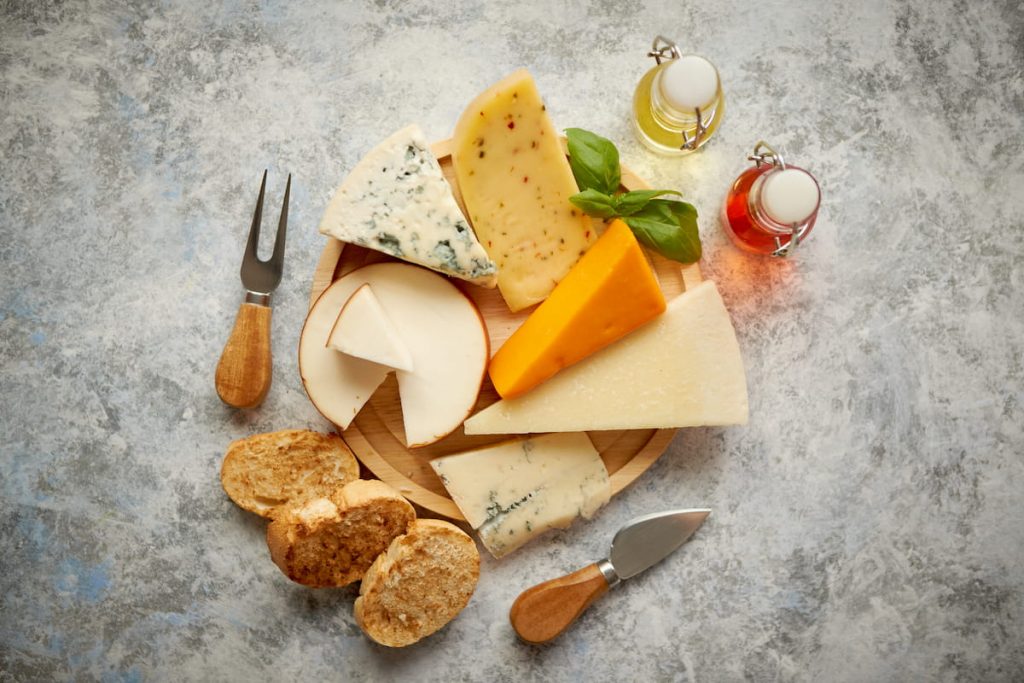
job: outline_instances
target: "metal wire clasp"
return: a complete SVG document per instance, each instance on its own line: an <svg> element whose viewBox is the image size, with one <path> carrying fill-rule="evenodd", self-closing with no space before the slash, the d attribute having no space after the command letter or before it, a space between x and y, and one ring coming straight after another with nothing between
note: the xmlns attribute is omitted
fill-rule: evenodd
<svg viewBox="0 0 1024 683"><path fill-rule="evenodd" d="M695 107L696 120L696 127L692 139L684 129L682 132L683 143L679 148L693 151L697 149L703 139L707 135L708 129L704 121L703 113L700 107Z"/></svg>
<svg viewBox="0 0 1024 683"><path fill-rule="evenodd" d="M656 63L660 65L663 60L673 59L677 59L681 57L681 53L678 47L673 41L662 36L658 35L653 41L652 48L646 55L655 59Z"/></svg>
<svg viewBox="0 0 1024 683"><path fill-rule="evenodd" d="M790 226L791 232L789 241L783 245L779 236L774 236L775 249L769 254L774 257L788 258L792 255L804 237L808 226L808 221L801 223L794 223ZM756 143L752 154L748 156L748 160L754 161L757 168L767 164L777 167L781 170L786 168L786 164L781 153L777 151L766 142L762 140Z"/></svg>
<svg viewBox="0 0 1024 683"><path fill-rule="evenodd" d="M752 154L748 156L748 160L754 161L758 169L764 164L768 164L780 167L780 169L785 169L786 165L781 154L774 149L766 141L761 140L756 143Z"/></svg>

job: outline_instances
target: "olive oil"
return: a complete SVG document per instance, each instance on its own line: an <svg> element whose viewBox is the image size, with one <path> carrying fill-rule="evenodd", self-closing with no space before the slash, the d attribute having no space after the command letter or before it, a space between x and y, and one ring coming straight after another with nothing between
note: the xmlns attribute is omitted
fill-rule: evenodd
<svg viewBox="0 0 1024 683"><path fill-rule="evenodd" d="M634 129L640 141L652 150L661 154L679 156L694 152L707 142L720 125L725 109L724 98L717 70L705 59L695 55L686 55L664 61L651 69L643 76L635 91L633 106Z"/></svg>

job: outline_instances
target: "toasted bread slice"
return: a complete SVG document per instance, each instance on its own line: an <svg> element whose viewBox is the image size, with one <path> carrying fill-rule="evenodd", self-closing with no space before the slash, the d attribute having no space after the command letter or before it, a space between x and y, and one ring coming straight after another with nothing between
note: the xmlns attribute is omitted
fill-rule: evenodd
<svg viewBox="0 0 1024 683"><path fill-rule="evenodd" d="M221 484L231 500L244 509L269 518L278 507L289 502L324 496L359 477L359 466L354 456L337 434L324 434L306 430L283 430L275 432L255 435L232 442L229 446L221 468Z"/></svg>
<svg viewBox="0 0 1024 683"><path fill-rule="evenodd" d="M349 483L325 497L311 499L281 508L268 526L267 539L272 559L291 580L312 587L331 587L342 586L360 580L379 554L386 550L394 538L404 533L416 516L412 505L388 485L376 480L357 480Z"/></svg>
<svg viewBox="0 0 1024 683"><path fill-rule="evenodd" d="M409 645L439 630L454 618L468 603L478 581L480 559L475 543L467 534L448 522L429 519L412 521L406 534L393 539L386 553L380 555L365 574L354 608L356 621L368 637L385 646L401 647Z"/></svg>

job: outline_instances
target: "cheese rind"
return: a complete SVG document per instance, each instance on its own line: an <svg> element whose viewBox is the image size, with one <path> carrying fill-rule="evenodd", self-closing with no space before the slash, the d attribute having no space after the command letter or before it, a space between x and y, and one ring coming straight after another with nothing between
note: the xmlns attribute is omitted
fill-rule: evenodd
<svg viewBox="0 0 1024 683"><path fill-rule="evenodd" d="M499 434L730 425L746 423L748 415L747 389L741 355L728 313L713 281L704 281L670 302L665 313L632 334L563 371L521 397L499 401L466 420L465 434Z"/></svg>
<svg viewBox="0 0 1024 683"><path fill-rule="evenodd" d="M568 527L577 517L589 518L610 499L609 477L603 462L587 436L582 433L561 433L510 441L455 455L434 459L431 464L455 502L493 556L502 557L549 529Z"/></svg>
<svg viewBox="0 0 1024 683"><path fill-rule="evenodd" d="M411 125L393 134L364 156L336 190L321 220L319 231L342 241L373 249L482 286L495 287L497 265L488 257L459 208L451 189L418 126Z"/></svg>
<svg viewBox="0 0 1024 683"><path fill-rule="evenodd" d="M498 266L498 286L511 311L517 311L544 300L596 238L590 219L568 201L578 190L561 143L529 72L520 69L480 94L463 112L454 131L452 160L467 213L482 244Z"/></svg>
<svg viewBox="0 0 1024 683"><path fill-rule="evenodd" d="M564 368L570 366L625 336L664 311L666 306L659 284L640 246L629 227L617 219L571 270L550 295L496 353L489 366L490 377L500 396L510 398L526 393Z"/></svg>
<svg viewBox="0 0 1024 683"><path fill-rule="evenodd" d="M356 291L343 306L326 345L340 352L377 363L398 370L413 371L413 363L411 354L368 284L363 284Z"/></svg>

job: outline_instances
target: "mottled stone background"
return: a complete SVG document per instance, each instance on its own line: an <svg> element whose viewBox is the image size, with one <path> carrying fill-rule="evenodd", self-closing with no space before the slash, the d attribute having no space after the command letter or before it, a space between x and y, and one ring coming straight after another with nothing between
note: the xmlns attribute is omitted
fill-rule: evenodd
<svg viewBox="0 0 1024 683"><path fill-rule="evenodd" d="M1019 1L691 2L645 0L574 2L48 2L0 0L0 542L0 680L310 680L1021 681L1024 676L1024 7ZM403 651L380 648L360 636L351 612L355 589L310 591L286 581L267 556L261 521L233 507L218 485L223 448L235 437L286 427L326 427L302 393L294 354L315 260L325 241L314 229L333 187L371 144L411 120L442 139L473 94L520 65L533 71L557 125L591 128L617 141L625 161L658 186L679 187L700 210L706 274L717 281L732 312L747 365L752 419L744 428L685 430L651 470L592 521L544 538L500 562L485 558L479 587L467 610L443 632ZM559 643L540 649L518 643L506 620L509 605L525 586L601 557L614 530L634 515L676 505L709 505L715 513L685 550L605 598ZM274 220L287 171L295 174L285 280L274 300L275 383L262 409L239 413L223 407L213 391L213 370L241 297L236 271L262 169L270 168L269 213ZM732 249L717 223L718 206L750 147L764 136L819 176L825 197L816 233L793 263L758 261ZM725 124L701 154L684 160L657 159L634 142L628 121L632 88L650 63L643 54L658 31L719 64L729 101Z"/></svg>

